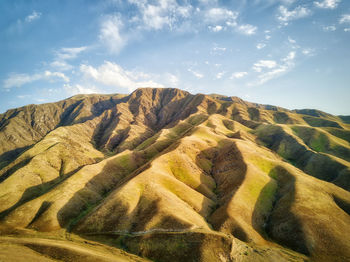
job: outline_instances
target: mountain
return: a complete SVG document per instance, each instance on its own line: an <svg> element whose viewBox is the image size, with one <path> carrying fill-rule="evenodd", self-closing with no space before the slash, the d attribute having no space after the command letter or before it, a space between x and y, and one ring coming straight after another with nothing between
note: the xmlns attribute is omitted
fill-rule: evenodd
<svg viewBox="0 0 350 262"><path fill-rule="evenodd" d="M78 95L56 103L26 106L9 110L0 117L0 246L7 247L0 251L0 260L16 261L18 252L27 252L26 260L103 261L267 261L350 261L350 125L348 116L336 116L317 110L289 110L274 106L251 103L238 98L216 95L191 94L178 89L141 88L128 95Z"/></svg>

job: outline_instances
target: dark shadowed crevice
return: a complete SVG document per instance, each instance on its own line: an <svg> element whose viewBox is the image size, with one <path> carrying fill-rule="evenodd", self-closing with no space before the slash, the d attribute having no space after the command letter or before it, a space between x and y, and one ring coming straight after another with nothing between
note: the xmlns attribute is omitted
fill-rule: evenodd
<svg viewBox="0 0 350 262"><path fill-rule="evenodd" d="M73 228L93 210L112 192L149 167L150 161L155 157L165 153L170 148L175 145L174 141L170 141L164 146L158 147L157 153L150 158L145 154L147 149L139 151L134 150L129 157L134 161L132 168L123 167L123 161L116 165L115 158L106 164L101 172L96 175L88 182L84 188L75 193L73 197L58 211L57 216L60 226L69 230L70 231L75 229ZM179 135L178 139L187 135L191 129L197 125L193 125L190 129Z"/></svg>
<svg viewBox="0 0 350 262"><path fill-rule="evenodd" d="M44 201L41 205L39 209L32 220L27 226L27 228L31 228L30 227L36 220L37 219L51 206L52 202L46 201Z"/></svg>
<svg viewBox="0 0 350 262"><path fill-rule="evenodd" d="M118 115L115 110L112 110L108 115L108 110L102 118L100 122L97 126L94 132L93 137L93 145L94 143L96 149L101 150L104 146L106 143L108 138L111 134L119 122L119 120L120 112Z"/></svg>
<svg viewBox="0 0 350 262"><path fill-rule="evenodd" d="M269 217L273 211L279 197L278 192L277 183L275 179L271 178L270 180L262 189L255 204L254 210L252 216L252 225L255 230L264 238L268 239L268 236L266 232L266 227L269 221Z"/></svg>
<svg viewBox="0 0 350 262"><path fill-rule="evenodd" d="M48 192L53 189L75 173L79 171L82 167L78 167L78 168L66 174L64 177L60 176L50 181L34 186L27 188L23 193L20 199L14 205L7 209L1 212L0 213L0 221L2 220L13 211L17 208L26 203Z"/></svg>
<svg viewBox="0 0 350 262"><path fill-rule="evenodd" d="M305 145L301 144L292 136L284 131L281 126L266 125L262 125L253 132L257 137L256 142L265 146L279 154L283 158L306 173L317 178L328 182L332 182L345 189L347 189L349 179L342 184L336 182L338 177L347 170L346 166L340 162L323 153L317 153L308 149Z"/></svg>
<svg viewBox="0 0 350 262"><path fill-rule="evenodd" d="M264 223L254 224L258 232L265 229L267 237L288 248L306 255L310 255L309 247L306 238L301 221L299 219L292 211L292 206L295 200L295 177L289 173L286 169L280 166L278 166L270 171L269 176L273 178L277 181L278 188L277 189L276 200L269 215L266 218ZM256 206L255 217L259 215L259 207Z"/></svg>
<svg viewBox="0 0 350 262"><path fill-rule="evenodd" d="M350 202L348 202L338 197L333 195L334 202L338 205L337 206L350 216Z"/></svg>
<svg viewBox="0 0 350 262"><path fill-rule="evenodd" d="M246 232L244 230L228 212L228 202L234 195L242 184L245 178L247 170L247 166L244 161L242 155L235 142L231 140L223 140L219 142L221 146L217 150L216 154L212 160L212 165L213 163L211 174L216 183L215 193L217 198L217 204L212 213L208 219L214 230L223 232L231 235L243 241L247 241L248 239Z"/></svg>
<svg viewBox="0 0 350 262"><path fill-rule="evenodd" d="M67 107L61 115L60 120L56 127L55 128L62 126L69 125L72 120L73 119L74 119L79 112L75 111L83 103L83 100L80 100Z"/></svg>
<svg viewBox="0 0 350 262"><path fill-rule="evenodd" d="M7 179L9 177L18 170L26 165L31 161L32 157L28 157L23 160L10 168L6 171L0 176L0 183Z"/></svg>
<svg viewBox="0 0 350 262"><path fill-rule="evenodd" d="M0 169L4 168L12 162L20 155L26 151L34 146L34 144L26 146L19 148L18 148L11 150L5 152L0 155ZM2 181L0 177L0 182L1 182L5 179L2 179ZM13 173L12 171L11 174Z"/></svg>

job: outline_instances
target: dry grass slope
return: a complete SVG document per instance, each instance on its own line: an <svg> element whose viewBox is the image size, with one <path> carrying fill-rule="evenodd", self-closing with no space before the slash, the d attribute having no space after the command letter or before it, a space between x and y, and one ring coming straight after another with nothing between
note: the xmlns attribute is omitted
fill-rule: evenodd
<svg viewBox="0 0 350 262"><path fill-rule="evenodd" d="M250 103L237 98L217 95L193 95L177 89L142 88L129 95L80 95L53 104L33 105L11 110L0 116L0 233L9 237L0 239L0 244L8 248L0 256L15 260L18 250L28 250L28 259L48 261L52 259L74 260L95 259L88 256L98 246L98 254L113 260L117 254L121 261L142 261L126 252L157 261L350 261L350 126L345 116L339 117L316 110L289 110L273 106ZM60 239L60 247L37 238ZM78 236L84 238L78 244L73 241Z"/></svg>

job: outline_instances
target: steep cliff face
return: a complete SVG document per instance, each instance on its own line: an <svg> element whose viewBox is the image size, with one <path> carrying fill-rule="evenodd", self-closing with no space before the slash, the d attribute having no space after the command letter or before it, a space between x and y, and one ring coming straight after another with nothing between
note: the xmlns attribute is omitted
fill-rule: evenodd
<svg viewBox="0 0 350 262"><path fill-rule="evenodd" d="M11 110L0 116L0 228L4 234L15 232L43 232L54 235L62 231L125 249L130 252L157 261L232 261L303 261L310 258L316 261L350 261L350 125L342 118L315 110L289 110L273 106L250 103L237 98L217 95L195 95L176 89L159 89L145 88L134 91L131 95L100 95L76 96L53 104L33 105Z"/></svg>

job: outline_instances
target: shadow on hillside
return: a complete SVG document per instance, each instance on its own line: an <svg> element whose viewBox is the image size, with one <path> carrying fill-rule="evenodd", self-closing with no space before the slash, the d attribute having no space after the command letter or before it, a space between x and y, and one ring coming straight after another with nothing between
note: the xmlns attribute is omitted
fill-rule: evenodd
<svg viewBox="0 0 350 262"><path fill-rule="evenodd" d="M202 151L197 157L197 165L202 166L204 161L211 161L212 166L210 174L214 179L216 183L216 187L214 190L217 199L217 203L208 219L214 230L230 234L243 241L248 241L248 236L244 230L229 213L229 202L242 184L245 178L247 170L247 166L240 151L239 150L235 142L231 140L223 140L219 142L220 144L220 149L215 147Z"/></svg>
<svg viewBox="0 0 350 262"><path fill-rule="evenodd" d="M137 150L108 159L103 169L86 183L84 188L75 193L71 199L61 208L57 214L57 217L61 227L63 227L70 231L75 227L75 225L114 190L126 183L131 179L150 167L150 160L156 155L158 156L165 153L170 146L172 146L174 141L169 140L167 141L160 141L150 144L144 149L139 151ZM159 134L155 136L158 138Z"/></svg>
<svg viewBox="0 0 350 262"><path fill-rule="evenodd" d="M73 123L82 123L92 119L99 116L104 112L112 108L117 104L120 103L126 99L124 98L116 98L110 97L109 99L97 101L96 102L92 101L91 110L90 109L91 115L89 116L82 117L78 119L76 119L76 118L84 107L85 106L84 102L89 102L84 100L84 98L68 106L61 115L59 123L57 124L55 128L62 126L65 126L70 125Z"/></svg>
<svg viewBox="0 0 350 262"><path fill-rule="evenodd" d="M294 137L287 133L279 126L266 125L260 129L257 133L256 143L261 144L277 153L288 162L300 169L304 172L312 176L325 181L333 183L348 191L349 179L341 175L346 172L347 168L342 162L340 162L326 154L322 153L317 153L306 146L300 143Z"/></svg>
<svg viewBox="0 0 350 262"><path fill-rule="evenodd" d="M269 176L277 181L277 188L275 192L271 192L274 183L272 179L261 191L255 206L252 218L252 224L255 230L267 239L270 238L278 243L298 252L308 255L310 254L304 232L300 220L292 211L292 206L295 200L295 177L284 168L280 166L277 166L269 172ZM270 210L269 211L266 201L270 201L274 201Z"/></svg>
<svg viewBox="0 0 350 262"><path fill-rule="evenodd" d="M11 150L5 152L0 155L0 169L4 168L13 161L21 154L32 147L34 146L32 145L28 145L30 146L26 146L19 148L18 148ZM4 178L1 177L5 176L3 174L0 178L0 182L1 182L7 178L10 175L6 175L8 176Z"/></svg>
<svg viewBox="0 0 350 262"><path fill-rule="evenodd" d="M58 185L71 176L75 173L79 171L82 167L78 167L78 168L68 173L63 177L64 176L59 176L56 178L50 181L27 188L23 193L21 197L14 205L7 209L1 212L0 213L0 220L4 219L4 218L14 210L24 204L44 194L53 189Z"/></svg>
<svg viewBox="0 0 350 262"><path fill-rule="evenodd" d="M130 177L130 176L135 174L143 163L142 160L142 156L137 152L133 152L128 155L124 155L108 160L102 170L86 183L84 187L75 193L71 199L58 211L57 216L60 226L66 228L69 232L76 225L78 221L91 211L98 204L115 188L126 182ZM132 169L129 165L134 165L136 166Z"/></svg>

